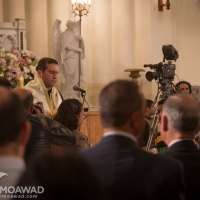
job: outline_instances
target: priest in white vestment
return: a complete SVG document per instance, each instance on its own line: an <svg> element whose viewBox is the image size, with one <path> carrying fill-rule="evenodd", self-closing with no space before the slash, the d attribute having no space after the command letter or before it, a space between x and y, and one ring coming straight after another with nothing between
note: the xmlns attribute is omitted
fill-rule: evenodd
<svg viewBox="0 0 200 200"><path fill-rule="evenodd" d="M55 59L49 58L42 58L38 63L37 67L36 68L37 73L34 80L30 81L29 83L25 85L25 88L31 91L34 97L34 103L41 102L43 103L44 110L47 115L51 117L53 117L56 113L57 109L62 101L62 97L60 93L55 87L56 83L57 83L58 69L58 63Z"/></svg>

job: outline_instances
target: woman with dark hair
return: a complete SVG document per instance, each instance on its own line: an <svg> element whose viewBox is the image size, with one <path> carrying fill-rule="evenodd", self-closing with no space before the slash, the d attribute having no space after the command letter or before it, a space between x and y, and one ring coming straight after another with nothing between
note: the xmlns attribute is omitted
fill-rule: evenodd
<svg viewBox="0 0 200 200"><path fill-rule="evenodd" d="M78 127L82 125L84 118L84 112L83 105L76 99L65 99L60 105L54 118L56 121L65 126L71 130L72 130L76 138L75 150L82 150L88 148L88 137L78 130Z"/></svg>

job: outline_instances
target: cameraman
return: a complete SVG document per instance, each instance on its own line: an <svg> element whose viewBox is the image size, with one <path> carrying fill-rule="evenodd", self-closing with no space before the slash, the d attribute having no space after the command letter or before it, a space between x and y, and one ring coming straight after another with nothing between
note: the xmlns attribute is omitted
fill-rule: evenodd
<svg viewBox="0 0 200 200"><path fill-rule="evenodd" d="M152 123L152 117L154 114L154 102L152 100L146 99L146 103L145 116L146 121L145 126L145 128L143 132L139 138L138 141L138 146L145 150L146 150L146 148L150 134L150 131ZM149 147L153 148L154 144L154 141L157 134L157 127L155 127L155 133L151 143L151 146Z"/></svg>
<svg viewBox="0 0 200 200"><path fill-rule="evenodd" d="M191 84L189 82L185 81L181 81L179 82L175 85L176 93L182 93L180 92L185 93L191 94L192 90L191 92Z"/></svg>

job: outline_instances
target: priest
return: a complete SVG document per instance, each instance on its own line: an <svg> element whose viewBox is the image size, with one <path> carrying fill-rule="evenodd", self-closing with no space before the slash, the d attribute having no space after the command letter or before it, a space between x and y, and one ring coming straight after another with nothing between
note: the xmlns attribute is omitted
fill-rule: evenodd
<svg viewBox="0 0 200 200"><path fill-rule="evenodd" d="M41 102L43 103L44 110L47 115L51 117L53 117L56 113L57 109L62 101L62 97L60 93L55 87L56 83L57 83L58 69L58 62L54 59L46 57L40 60L36 68L37 73L36 74L35 79L29 82L25 86L25 88L31 91L34 97L34 103Z"/></svg>

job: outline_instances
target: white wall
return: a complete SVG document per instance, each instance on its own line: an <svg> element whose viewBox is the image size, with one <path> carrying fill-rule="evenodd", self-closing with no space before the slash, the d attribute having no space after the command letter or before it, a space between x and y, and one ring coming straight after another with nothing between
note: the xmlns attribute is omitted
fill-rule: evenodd
<svg viewBox="0 0 200 200"><path fill-rule="evenodd" d="M200 50L200 28L199 24L200 18L200 0L171 0L171 7L169 11L165 9L161 12L158 11L157 0L92 0L90 13L82 18L82 36L84 37L86 49L86 57L83 61L87 83L80 85L87 90L87 98L92 105L96 105L99 93L102 87L110 81L117 78L124 78L130 80L129 74L123 70L130 68L143 68L144 64L152 63L153 64L163 61L162 45L167 44L171 44L179 51L179 58L176 63L176 73L181 80L187 80L193 85L200 85L200 80L198 77L200 58L199 54ZM51 40L51 31L54 21L59 18L62 22L61 27L64 32L66 21L72 16L70 0L20 0L16 1L12 0L0 0L0 20L5 22L12 21L16 18L25 18L27 29L27 43L28 49L33 51L40 57L48 56L52 57ZM146 98L155 99L157 90L155 81L148 82L145 77L145 73L141 73L140 84ZM176 77L175 82L179 81ZM58 82L58 89L60 83Z"/></svg>

